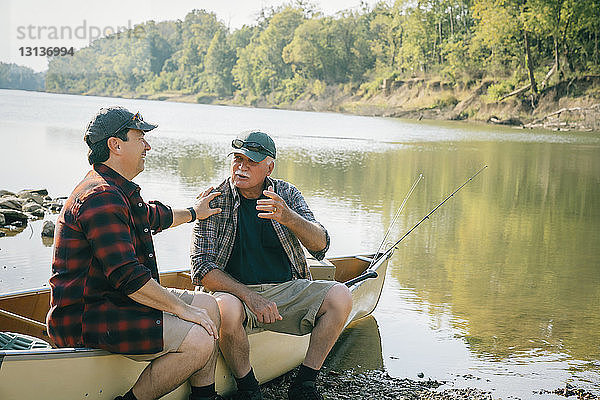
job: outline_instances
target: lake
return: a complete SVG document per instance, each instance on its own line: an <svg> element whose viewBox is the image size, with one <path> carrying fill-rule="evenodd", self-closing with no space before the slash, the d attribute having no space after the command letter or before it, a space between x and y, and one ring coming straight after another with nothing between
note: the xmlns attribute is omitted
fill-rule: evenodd
<svg viewBox="0 0 600 400"><path fill-rule="evenodd" d="M0 90L0 189L12 190L47 188L51 197L67 196L89 169L82 135L88 121L101 106L117 104L142 113L145 119L160 126L146 136L152 147L146 160L146 170L136 178L146 200L158 199L179 209L190 205L197 194L210 185L217 185L228 174L230 142L242 130L257 128L271 132L279 149L274 176L290 181L301 190L319 221L326 226L332 238L328 256L375 252L398 209L419 173L424 175L392 230L390 240L401 236L484 164L489 167L400 243L390 262L382 297L373 317L359 322L346 331L326 363L333 368L354 370L385 368L392 376L442 380L449 382L443 388L475 387L491 391L495 398L551 399L559 396L538 393L541 389L554 390L568 383L600 395L600 133L567 133L523 130L472 124L414 121L359 116L92 97ZM0 293L47 285L53 249L40 238L42 220L0 239ZM189 265L190 223L154 236L159 266L163 270Z"/></svg>

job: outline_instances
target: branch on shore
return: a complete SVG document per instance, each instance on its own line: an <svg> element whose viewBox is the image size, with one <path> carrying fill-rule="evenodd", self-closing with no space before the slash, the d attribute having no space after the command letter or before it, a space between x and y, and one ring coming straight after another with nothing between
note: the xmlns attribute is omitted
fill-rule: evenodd
<svg viewBox="0 0 600 400"><path fill-rule="evenodd" d="M548 114L523 126L526 128L546 127L550 127L547 125L556 126L559 130L561 125L560 120L561 114L565 113L576 112L589 112L596 113L600 112L600 103L587 107L581 107L563 108ZM565 126L568 131L568 126ZM557 121L550 121L554 119ZM562 124L566 125L566 122Z"/></svg>
<svg viewBox="0 0 600 400"><path fill-rule="evenodd" d="M557 70L557 64L555 63L551 69L549 71L545 77L541 84L541 90L544 90L545 86L546 86L547 82L550 78Z"/></svg>
<svg viewBox="0 0 600 400"><path fill-rule="evenodd" d="M498 103L499 102L503 101L503 100L512 96L517 95L526 91L530 89L531 88L531 84L529 84L508 94L499 99Z"/></svg>

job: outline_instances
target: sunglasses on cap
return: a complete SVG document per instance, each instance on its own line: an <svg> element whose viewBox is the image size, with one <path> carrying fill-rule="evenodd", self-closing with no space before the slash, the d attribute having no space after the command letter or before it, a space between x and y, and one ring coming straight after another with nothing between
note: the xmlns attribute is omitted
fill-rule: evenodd
<svg viewBox="0 0 600 400"><path fill-rule="evenodd" d="M139 111L124 123L117 129L115 131L113 134L114 135L116 134L132 122L143 122L142 116L141 115Z"/></svg>
<svg viewBox="0 0 600 400"><path fill-rule="evenodd" d="M236 149L244 148L252 151L267 155L276 158L272 151L268 149L260 143L250 141L246 141L239 139L234 139L232 142L232 147Z"/></svg>

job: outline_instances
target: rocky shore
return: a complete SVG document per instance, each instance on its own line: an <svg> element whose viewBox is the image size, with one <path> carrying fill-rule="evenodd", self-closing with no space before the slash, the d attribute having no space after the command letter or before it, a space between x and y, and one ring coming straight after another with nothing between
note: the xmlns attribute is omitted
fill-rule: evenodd
<svg viewBox="0 0 600 400"><path fill-rule="evenodd" d="M359 373L352 371L338 372L324 367L318 380L317 385L326 400L357 400L361 399L376 400L400 400L490 400L497 399L489 392L474 388L450 389L438 389L447 382L424 380L417 381L405 378L398 378L392 377L386 372L382 370L375 370ZM287 389L297 371L294 370L261 386L264 400L278 400L287 399ZM556 395L579 400L598 400L598 396L580 389L568 386L551 391L541 390L535 394L542 395ZM511 396L510 399L518 399Z"/></svg>
<svg viewBox="0 0 600 400"><path fill-rule="evenodd" d="M62 207L65 198L51 198L46 189L37 189L35 190L23 190L16 193L6 190L0 190L0 237L15 232L17 233L27 226L29 221L43 219L46 215L59 212ZM48 220L43 223L42 236L47 237L53 237L54 231L54 223Z"/></svg>

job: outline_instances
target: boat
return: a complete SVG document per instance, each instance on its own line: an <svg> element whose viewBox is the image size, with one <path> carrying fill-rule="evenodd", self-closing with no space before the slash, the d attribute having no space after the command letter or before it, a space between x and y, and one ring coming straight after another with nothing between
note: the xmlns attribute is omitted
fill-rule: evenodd
<svg viewBox="0 0 600 400"><path fill-rule="evenodd" d="M148 363L134 361L124 356L96 349L82 348L54 348L47 334L44 321L49 308L50 291L47 287L0 295L0 331L6 332L3 337L8 338L17 349L0 350L0 400L18 400L51 397L69 399L111 399L128 391ZM314 279L327 279L346 283L352 293L353 307L346 325L371 314L379 301L385 278L390 252L376 254L335 257L319 261L311 257L306 257ZM302 336L290 335L262 330L249 334L251 364L260 383L265 383L293 369L303 361L309 342L310 334ZM189 271L181 269L162 272L160 279L163 286L194 290ZM235 390L234 379L220 355L216 369L216 389L223 396ZM186 383L162 398L171 400L187 399L190 386Z"/></svg>

